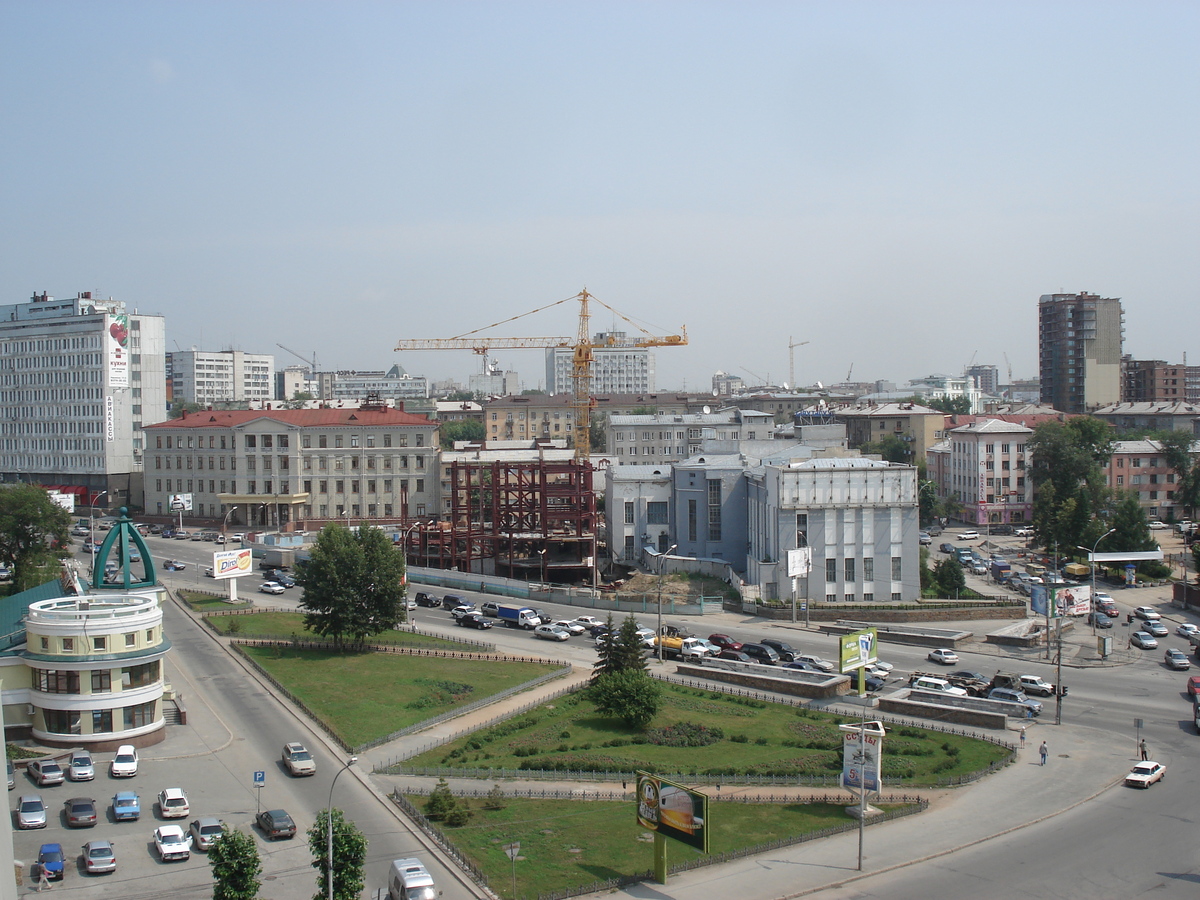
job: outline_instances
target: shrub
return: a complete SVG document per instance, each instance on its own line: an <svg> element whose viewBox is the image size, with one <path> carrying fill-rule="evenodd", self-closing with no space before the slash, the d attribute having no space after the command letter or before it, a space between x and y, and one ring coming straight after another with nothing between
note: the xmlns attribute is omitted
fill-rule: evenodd
<svg viewBox="0 0 1200 900"><path fill-rule="evenodd" d="M506 797L499 784L495 784L493 788L485 797L483 803L484 808L490 810L503 810L506 806Z"/></svg>
<svg viewBox="0 0 1200 900"><path fill-rule="evenodd" d="M729 739L731 742L738 743L748 743L748 737L743 734L738 734L734 735L731 735Z"/></svg>
<svg viewBox="0 0 1200 900"><path fill-rule="evenodd" d="M438 784L432 789L425 807L425 815L432 821L444 820L458 805L456 800L453 796L447 783L444 778L439 778Z"/></svg>
<svg viewBox="0 0 1200 900"><path fill-rule="evenodd" d="M462 805L458 805L446 815L444 820L446 825L453 827L461 827L468 824L471 814L470 810L466 807Z"/></svg>
<svg viewBox="0 0 1200 900"><path fill-rule="evenodd" d="M724 736L722 729L689 722L683 722L659 728L648 729L645 733L646 742L656 745L674 747L697 747L706 746L719 742Z"/></svg>

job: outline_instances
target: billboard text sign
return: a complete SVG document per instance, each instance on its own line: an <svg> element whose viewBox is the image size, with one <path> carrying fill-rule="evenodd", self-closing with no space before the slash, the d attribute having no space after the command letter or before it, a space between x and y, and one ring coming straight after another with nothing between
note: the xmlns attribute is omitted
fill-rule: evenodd
<svg viewBox="0 0 1200 900"><path fill-rule="evenodd" d="M213 552L213 577L219 579L229 578L244 575L252 574L252 552L250 548L235 550Z"/></svg>
<svg viewBox="0 0 1200 900"><path fill-rule="evenodd" d="M637 772L637 818L640 826L694 847L704 853L708 853L708 832L707 828L708 796L644 772Z"/></svg>
<svg viewBox="0 0 1200 900"><path fill-rule="evenodd" d="M880 722L867 722L862 725L843 725L839 726L843 734L843 766L842 783L844 787L857 789L862 788L869 791L879 791L881 787L881 760L884 729Z"/></svg>
<svg viewBox="0 0 1200 900"><path fill-rule="evenodd" d="M839 647L840 672L845 673L875 663L877 659L877 629L873 627L845 635L840 638Z"/></svg>

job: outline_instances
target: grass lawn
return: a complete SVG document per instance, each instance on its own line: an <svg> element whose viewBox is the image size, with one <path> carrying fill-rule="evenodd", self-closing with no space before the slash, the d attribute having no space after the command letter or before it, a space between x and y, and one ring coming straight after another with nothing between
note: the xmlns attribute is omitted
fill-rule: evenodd
<svg viewBox="0 0 1200 900"><path fill-rule="evenodd" d="M296 637L301 639L322 640L319 636L307 631L304 626L304 614L300 612L262 612L231 616L206 616L206 622L220 634L236 634L246 638L265 637ZM389 629L367 638L368 642L379 644L391 644L435 649L478 650L474 645L436 636L417 634L409 631Z"/></svg>
<svg viewBox="0 0 1200 900"><path fill-rule="evenodd" d="M803 708L762 702L673 685L663 685L663 703L648 732L640 733L611 718L600 715L582 691L562 698L532 713L463 738L405 761L405 767L476 767L629 772L642 770L700 778L743 774L793 777L833 775L841 771L841 718ZM1010 751L985 741L911 727L890 727L884 743L883 774L888 786L931 784L942 778L974 772L1006 757ZM704 725L718 739L679 747L680 725Z"/></svg>
<svg viewBox="0 0 1200 900"><path fill-rule="evenodd" d="M486 810L483 798L464 800L473 811L468 825L457 828L441 827L450 840L486 873L491 888L504 898L513 898L512 865L503 848L506 843L520 842L520 857L516 864L517 895L526 897L650 871L653 867L653 844L646 831L637 825L634 801L581 801L506 799L504 810ZM709 801L710 852L714 854L746 848L856 821L845 812L846 804L760 804ZM670 866L704 856L699 851L673 840L667 840L667 859ZM422 810L429 795L407 795L410 802Z"/></svg>
<svg viewBox="0 0 1200 900"><path fill-rule="evenodd" d="M242 609L252 607L252 601L242 601L232 604L218 596L211 593L191 590L179 590L176 594L194 610L202 613L217 610Z"/></svg>
<svg viewBox="0 0 1200 900"><path fill-rule="evenodd" d="M448 659L376 652L337 652L274 647L245 647L243 651L289 690L352 747L402 729L459 706L471 703L524 683L555 669L550 665L489 660Z"/></svg>

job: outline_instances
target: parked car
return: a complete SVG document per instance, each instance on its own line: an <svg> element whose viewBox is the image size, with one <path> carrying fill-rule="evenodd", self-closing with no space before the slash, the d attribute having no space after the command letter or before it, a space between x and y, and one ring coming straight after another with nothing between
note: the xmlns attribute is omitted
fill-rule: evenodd
<svg viewBox="0 0 1200 900"><path fill-rule="evenodd" d="M287 742L283 747L281 757L284 765L292 776L310 776L316 774L316 763L311 753L301 742Z"/></svg>
<svg viewBox="0 0 1200 900"><path fill-rule="evenodd" d="M165 788L158 794L158 805L161 818L186 818L190 812L190 807L185 792L179 788Z"/></svg>
<svg viewBox="0 0 1200 900"><path fill-rule="evenodd" d="M457 625L464 627L485 630L494 627L494 623L479 613L475 612L471 612L456 618Z"/></svg>
<svg viewBox="0 0 1200 900"><path fill-rule="evenodd" d="M163 861L180 860L190 859L191 837L185 833L179 825L170 824L161 826L155 829L153 835L156 848L160 857Z"/></svg>
<svg viewBox="0 0 1200 900"><path fill-rule="evenodd" d="M971 567L972 574L979 576L987 575L989 571L988 565L982 561L978 560L973 560Z"/></svg>
<svg viewBox="0 0 1200 900"><path fill-rule="evenodd" d="M65 779L64 771L57 761L48 758L32 760L27 766L27 772L31 779L40 787L62 784Z"/></svg>
<svg viewBox="0 0 1200 900"><path fill-rule="evenodd" d="M1035 533L1034 529L1030 527L1019 527L1014 530L1014 535L1018 537L1029 538L1033 537Z"/></svg>
<svg viewBox="0 0 1200 900"><path fill-rule="evenodd" d="M6 758L6 762L8 781L8 790L12 791L15 787L15 771L13 763L10 758Z"/></svg>
<svg viewBox="0 0 1200 900"><path fill-rule="evenodd" d="M943 648L932 650L926 658L930 661L944 665L954 665L959 662L959 658L953 650Z"/></svg>
<svg viewBox="0 0 1200 900"><path fill-rule="evenodd" d="M974 540L978 540L980 536L979 532L975 530L967 530L959 533L958 536L958 540L963 541Z"/></svg>
<svg viewBox="0 0 1200 900"><path fill-rule="evenodd" d="M214 817L202 817L191 822L189 831L193 841L194 850L208 851L223 834L224 824L221 819Z"/></svg>
<svg viewBox="0 0 1200 900"><path fill-rule="evenodd" d="M96 825L98 817L96 804L94 800L89 798L72 798L64 802L64 810L67 827L92 827Z"/></svg>
<svg viewBox="0 0 1200 900"><path fill-rule="evenodd" d="M833 672L836 667L835 663L820 657L808 654L800 654L795 657L795 661L806 663L818 671L829 673Z"/></svg>
<svg viewBox="0 0 1200 900"><path fill-rule="evenodd" d="M1156 637L1164 637L1168 636L1169 632L1168 628L1161 621L1155 620L1152 620L1143 622L1142 629Z"/></svg>
<svg viewBox="0 0 1200 900"><path fill-rule="evenodd" d="M281 584L271 581L260 583L259 592L275 595L279 595L285 593L285 589Z"/></svg>
<svg viewBox="0 0 1200 900"><path fill-rule="evenodd" d="M1034 716L1039 716L1043 708L1043 704L1030 698L1022 691L1010 688L998 687L990 690L986 698L1025 706L1028 711L1027 715Z"/></svg>
<svg viewBox="0 0 1200 900"><path fill-rule="evenodd" d="M109 841L101 840L92 840L82 846L85 871L89 874L98 874L114 872L116 868L116 859L114 847Z"/></svg>
<svg viewBox="0 0 1200 900"><path fill-rule="evenodd" d="M931 545L933 540L932 536L928 533L923 531L919 533L919 545Z"/></svg>
<svg viewBox="0 0 1200 900"><path fill-rule="evenodd" d="M131 791L121 791L114 796L112 806L114 821L137 821L140 817L140 801L138 795Z"/></svg>
<svg viewBox="0 0 1200 900"><path fill-rule="evenodd" d="M19 798L17 809L17 825L19 829L30 829L47 827L47 812L45 804L39 795L24 795Z"/></svg>
<svg viewBox="0 0 1200 900"><path fill-rule="evenodd" d="M55 843L42 844L39 850L37 861L40 870L45 873L49 880L63 880L65 873L65 857L61 844Z"/></svg>
<svg viewBox="0 0 1200 900"><path fill-rule="evenodd" d="M1155 761L1143 761L1134 767L1125 779L1125 784L1131 786L1145 789L1154 783L1164 780L1165 776L1165 766Z"/></svg>
<svg viewBox="0 0 1200 900"><path fill-rule="evenodd" d="M785 662L790 662L801 652L796 648L792 647L789 643L775 639L768 638L766 639L760 639L758 643L762 644L775 650L781 660Z"/></svg>
<svg viewBox="0 0 1200 900"><path fill-rule="evenodd" d="M1168 668L1184 671L1189 670L1191 666L1190 662L1184 652L1175 648L1165 650L1164 661Z"/></svg>
<svg viewBox="0 0 1200 900"><path fill-rule="evenodd" d="M783 668L803 671L820 672L822 671L810 663L794 660L783 664Z"/></svg>
<svg viewBox="0 0 1200 900"><path fill-rule="evenodd" d="M1157 610L1152 607L1144 606L1140 606L1134 609L1133 613L1135 617L1144 621L1156 621L1161 619L1161 615Z"/></svg>
<svg viewBox="0 0 1200 900"><path fill-rule="evenodd" d="M567 641L570 637L569 633L552 625L538 625L533 630L534 636L541 639L559 641Z"/></svg>
<svg viewBox="0 0 1200 900"><path fill-rule="evenodd" d="M755 660L745 653L740 650L726 648L721 650L717 657L718 659L748 663L756 662Z"/></svg>
<svg viewBox="0 0 1200 900"><path fill-rule="evenodd" d="M187 540L192 536L185 530L174 530L171 535L172 539L179 540Z"/></svg>
<svg viewBox="0 0 1200 900"><path fill-rule="evenodd" d="M1014 529L1012 525L1002 523L990 526L991 534L999 536L1006 536L1014 534Z"/></svg>
<svg viewBox="0 0 1200 900"><path fill-rule="evenodd" d="M1144 631L1136 631L1131 638L1131 643L1136 646L1142 649L1155 649L1159 646L1157 640L1151 635Z"/></svg>
<svg viewBox="0 0 1200 900"><path fill-rule="evenodd" d="M749 656L757 662L761 664L770 665L777 665L780 661L780 656L773 648L765 644L753 643L743 643L742 648L742 652Z"/></svg>
<svg viewBox="0 0 1200 900"><path fill-rule="evenodd" d="M1167 530L1171 527L1167 523L1155 520L1148 523L1148 528L1152 530Z"/></svg>
<svg viewBox="0 0 1200 900"><path fill-rule="evenodd" d="M708 640L723 649L738 651L742 650L742 643L725 634L715 633L709 636Z"/></svg>
<svg viewBox="0 0 1200 900"><path fill-rule="evenodd" d="M296 833L296 826L290 815L282 809L261 811L256 818L256 823L268 839L289 839L294 837Z"/></svg>
<svg viewBox="0 0 1200 900"><path fill-rule="evenodd" d="M110 776L116 778L136 776L138 767L138 757L137 752L133 745L120 745L110 765Z"/></svg>

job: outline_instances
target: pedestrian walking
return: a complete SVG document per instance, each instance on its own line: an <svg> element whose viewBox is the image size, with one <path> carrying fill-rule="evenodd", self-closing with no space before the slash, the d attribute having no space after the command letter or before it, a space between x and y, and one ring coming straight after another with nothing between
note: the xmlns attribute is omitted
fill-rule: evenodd
<svg viewBox="0 0 1200 900"><path fill-rule="evenodd" d="M1139 746L1140 754L1141 761L1147 761L1149 757L1147 744L1144 738L1140 742Z"/></svg>
<svg viewBox="0 0 1200 900"><path fill-rule="evenodd" d="M1020 744L1020 748L1024 749L1026 745L1026 727L1022 726L1020 730L1020 734L1019 738Z"/></svg>
<svg viewBox="0 0 1200 900"><path fill-rule="evenodd" d="M1048 745L1046 741L1043 741L1040 746L1039 750L1040 756L1040 764L1045 767L1048 755Z"/></svg>
<svg viewBox="0 0 1200 900"><path fill-rule="evenodd" d="M43 865L39 863L37 866L39 879L37 889L35 889L39 892L51 890L53 886L50 881L48 873Z"/></svg>

